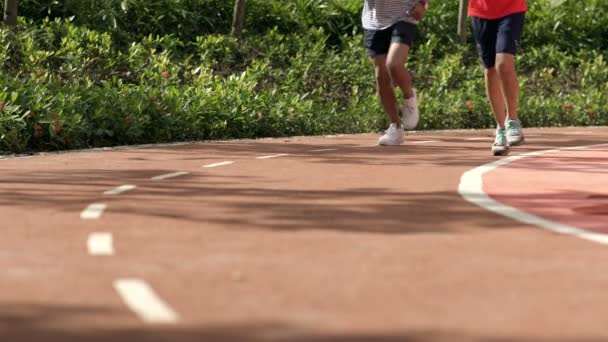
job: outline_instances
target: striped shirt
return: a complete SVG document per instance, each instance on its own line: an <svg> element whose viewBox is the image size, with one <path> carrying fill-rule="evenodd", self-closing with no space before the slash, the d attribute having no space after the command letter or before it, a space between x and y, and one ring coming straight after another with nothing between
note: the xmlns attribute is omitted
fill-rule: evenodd
<svg viewBox="0 0 608 342"><path fill-rule="evenodd" d="M362 24L364 29L373 30L382 30L390 27L399 21L403 21L414 24L419 24L409 13L409 12L419 0L365 0L362 15Z"/></svg>

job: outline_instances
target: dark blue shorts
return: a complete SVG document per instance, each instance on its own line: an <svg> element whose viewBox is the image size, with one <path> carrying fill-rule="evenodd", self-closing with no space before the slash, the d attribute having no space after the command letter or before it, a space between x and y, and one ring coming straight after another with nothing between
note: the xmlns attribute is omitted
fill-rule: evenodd
<svg viewBox="0 0 608 342"><path fill-rule="evenodd" d="M485 68L490 68L495 67L496 53L506 53L515 55L520 47L520 41L524 25L525 12L520 12L502 18L490 20L476 17L472 17L473 34Z"/></svg>
<svg viewBox="0 0 608 342"><path fill-rule="evenodd" d="M367 56L373 57L380 55L386 55L390 48L391 43L401 43L407 45L411 48L416 34L416 25L402 21L400 21L388 28L383 30L370 30L364 29L364 37Z"/></svg>

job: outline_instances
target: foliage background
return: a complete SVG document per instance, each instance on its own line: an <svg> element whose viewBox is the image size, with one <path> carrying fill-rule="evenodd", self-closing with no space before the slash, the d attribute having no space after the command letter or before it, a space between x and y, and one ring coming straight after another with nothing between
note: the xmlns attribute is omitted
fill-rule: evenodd
<svg viewBox="0 0 608 342"><path fill-rule="evenodd" d="M0 28L0 152L16 152L187 140L366 132L381 130L387 123L376 98L373 72L363 50L360 23L361 0L248 0L245 38L239 42L229 36L233 3L224 0L20 0L20 24L16 29ZM517 57L522 95L520 113L525 126L604 125L608 123L608 69L606 65L608 46L608 2L601 0L530 0L521 52ZM494 123L484 93L482 73L471 37L465 46L458 45L455 33L458 1L435 0L420 26L412 56L408 64L420 97L421 129L468 128L492 127Z"/></svg>

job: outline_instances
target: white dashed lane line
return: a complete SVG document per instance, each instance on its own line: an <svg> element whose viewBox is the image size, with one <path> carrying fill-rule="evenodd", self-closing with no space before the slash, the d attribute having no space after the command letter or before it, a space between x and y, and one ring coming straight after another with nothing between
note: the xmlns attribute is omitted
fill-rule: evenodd
<svg viewBox="0 0 608 342"><path fill-rule="evenodd" d="M152 176L151 180L156 181L164 180L178 177L187 175L190 173L188 172L173 172L175 173L170 173L153 177Z"/></svg>
<svg viewBox="0 0 608 342"><path fill-rule="evenodd" d="M425 144L439 142L435 140L428 140L426 141L413 141L410 143L415 144Z"/></svg>
<svg viewBox="0 0 608 342"><path fill-rule="evenodd" d="M95 203L90 205L89 205L86 209L82 211L80 215L81 219L85 220L89 220L98 219L100 218L107 207L107 205L102 203Z"/></svg>
<svg viewBox="0 0 608 342"><path fill-rule="evenodd" d="M178 314L166 304L145 281L133 278L117 279L113 284L114 288L127 306L144 322L152 324L175 324L178 320Z"/></svg>
<svg viewBox="0 0 608 342"><path fill-rule="evenodd" d="M288 156L288 154L277 154L273 155L269 155L261 156L256 157L256 159L270 159L277 158L285 156Z"/></svg>
<svg viewBox="0 0 608 342"><path fill-rule="evenodd" d="M113 237L111 233L99 232L91 233L88 238L87 245L89 254L95 256L109 256L114 255Z"/></svg>
<svg viewBox="0 0 608 342"><path fill-rule="evenodd" d="M308 152L322 152L335 151L339 150L336 148L329 148L325 149L321 149L311 150Z"/></svg>
<svg viewBox="0 0 608 342"><path fill-rule="evenodd" d="M135 189L136 187L136 185L122 185L118 187L108 191L104 192L104 195L118 195Z"/></svg>
<svg viewBox="0 0 608 342"><path fill-rule="evenodd" d="M232 161L227 161L223 162L210 164L203 166L203 168L213 168L228 165L235 163Z"/></svg>

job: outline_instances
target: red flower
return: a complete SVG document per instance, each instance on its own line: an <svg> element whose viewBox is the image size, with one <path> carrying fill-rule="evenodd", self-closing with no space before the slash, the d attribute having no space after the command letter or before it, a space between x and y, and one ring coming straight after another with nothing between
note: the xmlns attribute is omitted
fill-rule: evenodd
<svg viewBox="0 0 608 342"><path fill-rule="evenodd" d="M43 70L39 68L38 67L37 71L36 71L38 76L42 76L43 74Z"/></svg>
<svg viewBox="0 0 608 342"><path fill-rule="evenodd" d="M37 125L35 125L34 130L34 136L37 138L41 138L39 137L43 136L44 132L41 126Z"/></svg>
<svg viewBox="0 0 608 342"><path fill-rule="evenodd" d="M467 100L469 101L466 101L465 105L469 110L473 110L474 108L474 104L471 100Z"/></svg>
<svg viewBox="0 0 608 342"><path fill-rule="evenodd" d="M56 122L52 122L52 126L54 127L56 133L60 133L62 129L60 125Z"/></svg>
<svg viewBox="0 0 608 342"><path fill-rule="evenodd" d="M569 111L571 111L573 109L573 105L571 103L568 103L564 104L564 110Z"/></svg>
<svg viewBox="0 0 608 342"><path fill-rule="evenodd" d="M162 72L162 77L167 78L168 78L172 75L167 71L163 71L165 72Z"/></svg>

